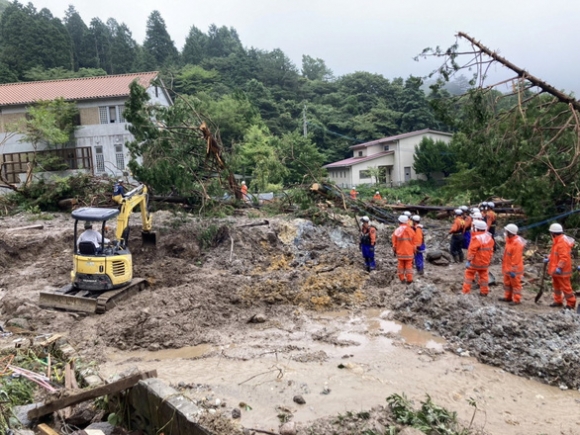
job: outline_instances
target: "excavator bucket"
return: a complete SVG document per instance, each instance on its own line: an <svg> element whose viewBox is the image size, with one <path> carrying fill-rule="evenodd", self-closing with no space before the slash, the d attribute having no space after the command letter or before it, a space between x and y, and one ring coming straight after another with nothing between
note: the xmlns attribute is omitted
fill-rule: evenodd
<svg viewBox="0 0 580 435"><path fill-rule="evenodd" d="M142 234L142 238L143 246L155 246L156 244L156 233L154 232L147 232L143 231Z"/></svg>

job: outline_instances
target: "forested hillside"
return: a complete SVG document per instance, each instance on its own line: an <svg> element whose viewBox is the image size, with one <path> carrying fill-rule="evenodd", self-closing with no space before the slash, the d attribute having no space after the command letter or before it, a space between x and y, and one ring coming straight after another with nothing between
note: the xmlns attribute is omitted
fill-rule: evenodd
<svg viewBox="0 0 580 435"><path fill-rule="evenodd" d="M295 65L281 49L269 51L245 46L234 28L211 26L205 31L197 28L193 22L181 53L177 48L159 12L154 11L149 15L145 41L135 41L129 28L113 17L106 19L94 18L86 24L72 4L67 10L62 21L47 9L37 10L32 4L8 3L1 0L0 8L5 8L0 19L0 83L156 70L162 71L165 83L178 93L197 97L214 118L221 119L220 128L225 146L242 142L251 125L277 137L303 130L306 123L310 139L322 154L322 161L327 162L347 157L349 145L377 138L425 128L447 129L436 121L420 78L411 76L404 78L386 78L379 74L360 72L335 77L322 59L304 55L300 66Z"/></svg>

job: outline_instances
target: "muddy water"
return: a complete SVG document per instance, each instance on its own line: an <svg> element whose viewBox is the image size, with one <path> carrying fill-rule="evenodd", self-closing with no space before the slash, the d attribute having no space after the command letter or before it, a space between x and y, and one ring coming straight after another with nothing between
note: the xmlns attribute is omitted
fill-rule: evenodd
<svg viewBox="0 0 580 435"><path fill-rule="evenodd" d="M277 415L285 409L293 413L295 421L302 422L349 411L360 411L385 402L385 398L392 393L404 393L413 400L423 399L427 393L439 404L458 412L461 420L469 422L474 411L467 400L475 399L478 409L474 422L493 434L519 435L538 434L580 434L580 392L564 391L505 373L501 370L480 364L470 357L462 357L443 351L444 341L428 333L387 320L387 313L372 310L355 315L345 312L313 314L299 327L270 327L268 322L245 332L242 339L230 336L231 342L216 348L206 346L154 352L113 352L101 369L106 376L134 366L144 369L156 368L161 379L173 384L180 382L209 385L209 387L187 393L197 398L226 400L228 410L242 402L250 407L242 409L241 423L247 427L276 430L279 424ZM306 405L296 405L292 399L298 393L306 400Z"/></svg>

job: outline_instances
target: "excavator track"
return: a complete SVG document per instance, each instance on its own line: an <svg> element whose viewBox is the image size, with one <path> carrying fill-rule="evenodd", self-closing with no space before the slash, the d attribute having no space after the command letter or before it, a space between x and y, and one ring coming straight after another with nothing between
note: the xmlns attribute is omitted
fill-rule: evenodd
<svg viewBox="0 0 580 435"><path fill-rule="evenodd" d="M67 285L59 289L52 291L40 292L39 303L40 307L45 308L50 308L68 311L102 314L114 307L121 301L136 294L149 286L149 282L145 279L139 278L135 278L129 284L114 290L103 292L84 291L75 288L71 285Z"/></svg>

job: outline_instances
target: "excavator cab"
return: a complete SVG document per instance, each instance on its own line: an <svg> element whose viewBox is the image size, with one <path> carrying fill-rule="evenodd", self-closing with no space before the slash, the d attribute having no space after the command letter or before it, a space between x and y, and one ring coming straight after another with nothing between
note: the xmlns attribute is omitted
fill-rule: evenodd
<svg viewBox="0 0 580 435"><path fill-rule="evenodd" d="M74 230L73 267L71 274L72 285L78 289L92 291L106 291L121 287L129 283L132 279L132 258L125 239L119 239L112 241L107 239L106 224L108 220L116 218L120 213L119 209L82 207L72 212L72 216L75 220ZM94 244L99 241L93 237L93 241L80 241L80 236L83 232L79 227L79 222L89 222L94 227L90 230L100 232L100 243Z"/></svg>

